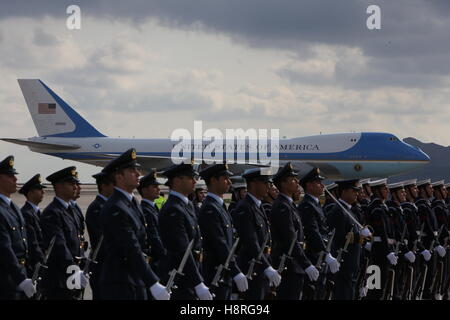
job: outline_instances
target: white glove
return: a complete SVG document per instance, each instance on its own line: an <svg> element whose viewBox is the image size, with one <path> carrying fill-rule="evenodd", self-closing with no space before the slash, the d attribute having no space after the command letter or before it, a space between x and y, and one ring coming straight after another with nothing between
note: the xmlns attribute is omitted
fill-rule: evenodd
<svg viewBox="0 0 450 320"><path fill-rule="evenodd" d="M421 252L421 253L425 260L425 261L429 261L431 258L431 252L430 254L429 250L426 249Z"/></svg>
<svg viewBox="0 0 450 320"><path fill-rule="evenodd" d="M308 276L311 282L312 281L316 281L318 278L320 274L318 270L317 270L315 266L311 265L309 267L305 269L305 271Z"/></svg>
<svg viewBox="0 0 450 320"><path fill-rule="evenodd" d="M389 259L390 264L395 266L396 265L398 261L398 257L396 256L394 252L390 252L387 256L388 261Z"/></svg>
<svg viewBox="0 0 450 320"><path fill-rule="evenodd" d="M330 269L331 273L333 273L333 274L339 271L340 265L340 263L329 253L328 253L325 259L325 260L328 265Z"/></svg>
<svg viewBox="0 0 450 320"><path fill-rule="evenodd" d="M414 263L416 258L414 253L412 251L408 251L408 252L404 254L404 258L410 262L410 263Z"/></svg>
<svg viewBox="0 0 450 320"><path fill-rule="evenodd" d="M440 257L444 257L446 253L445 249L440 245L439 244L436 248L435 246L435 251L437 251L437 253L438 253Z"/></svg>
<svg viewBox="0 0 450 320"><path fill-rule="evenodd" d="M270 286L274 286L276 287L280 284L281 280L281 275L275 270L270 266L264 270L264 272L265 276L269 279L270 285Z"/></svg>
<svg viewBox="0 0 450 320"><path fill-rule="evenodd" d="M364 237L370 237L372 234L366 226L365 228L361 230L360 235Z"/></svg>
<svg viewBox="0 0 450 320"><path fill-rule="evenodd" d="M372 246L372 242L367 242L364 247L365 247L366 250L371 251Z"/></svg>
<svg viewBox="0 0 450 320"><path fill-rule="evenodd" d="M161 285L159 282L157 282L150 287L150 291L153 297L157 300L170 300L170 294L167 290L165 286Z"/></svg>
<svg viewBox="0 0 450 320"><path fill-rule="evenodd" d="M195 290L196 294L200 300L212 300L213 298L210 292L208 286L207 288L203 282L201 282L201 283L196 286L195 285Z"/></svg>
<svg viewBox="0 0 450 320"><path fill-rule="evenodd" d="M237 275L233 277L234 282L235 282L237 287L240 292L243 292L248 290L248 282L246 276L242 273L238 273Z"/></svg>
<svg viewBox="0 0 450 320"><path fill-rule="evenodd" d="M33 283L31 279L28 278L24 280L18 285L19 290L24 292L27 297L30 298L36 293L36 287Z"/></svg>

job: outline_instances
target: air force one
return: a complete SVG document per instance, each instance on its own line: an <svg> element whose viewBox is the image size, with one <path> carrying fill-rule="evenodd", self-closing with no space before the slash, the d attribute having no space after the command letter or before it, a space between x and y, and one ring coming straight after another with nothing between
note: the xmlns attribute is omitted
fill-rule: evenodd
<svg viewBox="0 0 450 320"><path fill-rule="evenodd" d="M136 148L138 161L145 170L166 168L172 164L171 153L175 143L169 139L132 139L107 137L96 129L39 79L18 79L19 83L39 136L28 138L3 138L4 141L26 146L32 151L48 155L103 167L112 159L131 147ZM289 161L298 169L302 170L314 166L319 167L323 175L330 179L345 179L375 177L387 177L415 169L428 163L430 159L427 154L415 147L403 142L393 135L388 133L361 132L363 133L352 133L328 134L279 140L279 164L282 165ZM247 166L239 165L231 165L232 171L241 172Z"/></svg>

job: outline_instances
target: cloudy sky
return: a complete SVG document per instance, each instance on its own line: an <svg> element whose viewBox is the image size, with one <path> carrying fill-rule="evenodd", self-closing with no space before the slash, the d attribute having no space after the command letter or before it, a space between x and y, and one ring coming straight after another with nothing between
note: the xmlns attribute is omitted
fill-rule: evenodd
<svg viewBox="0 0 450 320"><path fill-rule="evenodd" d="M0 137L28 137L37 135L16 78L40 78L105 135L117 137L168 137L175 128L193 129L193 120L203 120L205 128L279 128L281 136L289 137L353 131L382 131L394 133L401 138L412 136L424 142L432 141L446 146L450 144L450 137L447 127L450 122L450 1L442 0L275 0L95 0L78 1L72 0L0 1ZM0 142L1 159L14 153L20 181L26 180L37 171L45 175L74 163L30 152L27 148ZM370 30L366 27L367 7L374 4L381 7L381 30ZM66 8L73 3L81 7L81 30L68 30ZM77 163L83 181L91 181L90 175L97 172L98 168Z"/></svg>

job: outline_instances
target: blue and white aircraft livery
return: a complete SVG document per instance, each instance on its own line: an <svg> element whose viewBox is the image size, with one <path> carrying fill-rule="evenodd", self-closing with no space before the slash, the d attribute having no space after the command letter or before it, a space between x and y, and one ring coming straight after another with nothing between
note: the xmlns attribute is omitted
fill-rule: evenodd
<svg viewBox="0 0 450 320"><path fill-rule="evenodd" d="M54 92L39 79L18 79L19 83L39 136L28 138L3 138L2 140L16 144L28 146L31 151L99 166L104 166L113 158L132 147L136 148L138 161L143 167L143 171L166 168L172 164L172 150L177 143L169 139L133 139L108 137L97 130ZM403 142L390 133L361 132L363 133L345 133L320 135L279 140L279 166L284 165L288 160L300 171L312 166L320 168L322 174L331 179L345 179L375 177L387 177L415 169L428 163L430 159L427 154L415 147ZM250 166L258 165L258 162L249 165L231 164L231 170L237 173ZM203 159L193 159L200 164ZM246 152L237 149L235 153Z"/></svg>

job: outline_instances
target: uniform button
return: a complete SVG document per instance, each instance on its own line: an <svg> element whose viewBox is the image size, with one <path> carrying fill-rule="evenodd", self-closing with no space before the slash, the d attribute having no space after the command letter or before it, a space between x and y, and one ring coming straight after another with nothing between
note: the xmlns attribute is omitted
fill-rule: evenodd
<svg viewBox="0 0 450 320"><path fill-rule="evenodd" d="M27 239L23 238L23 241L26 242L26 240Z"/></svg>
<svg viewBox="0 0 450 320"><path fill-rule="evenodd" d="M14 227L12 227L12 230L15 231L17 229Z"/></svg>
<svg viewBox="0 0 450 320"><path fill-rule="evenodd" d="M227 223L226 227L229 228L229 225Z"/></svg>
<svg viewBox="0 0 450 320"><path fill-rule="evenodd" d="M192 227L193 231L195 228L196 227Z"/></svg>
<svg viewBox="0 0 450 320"><path fill-rule="evenodd" d="M21 227L21 230L25 229L23 228L25 227Z"/></svg>

